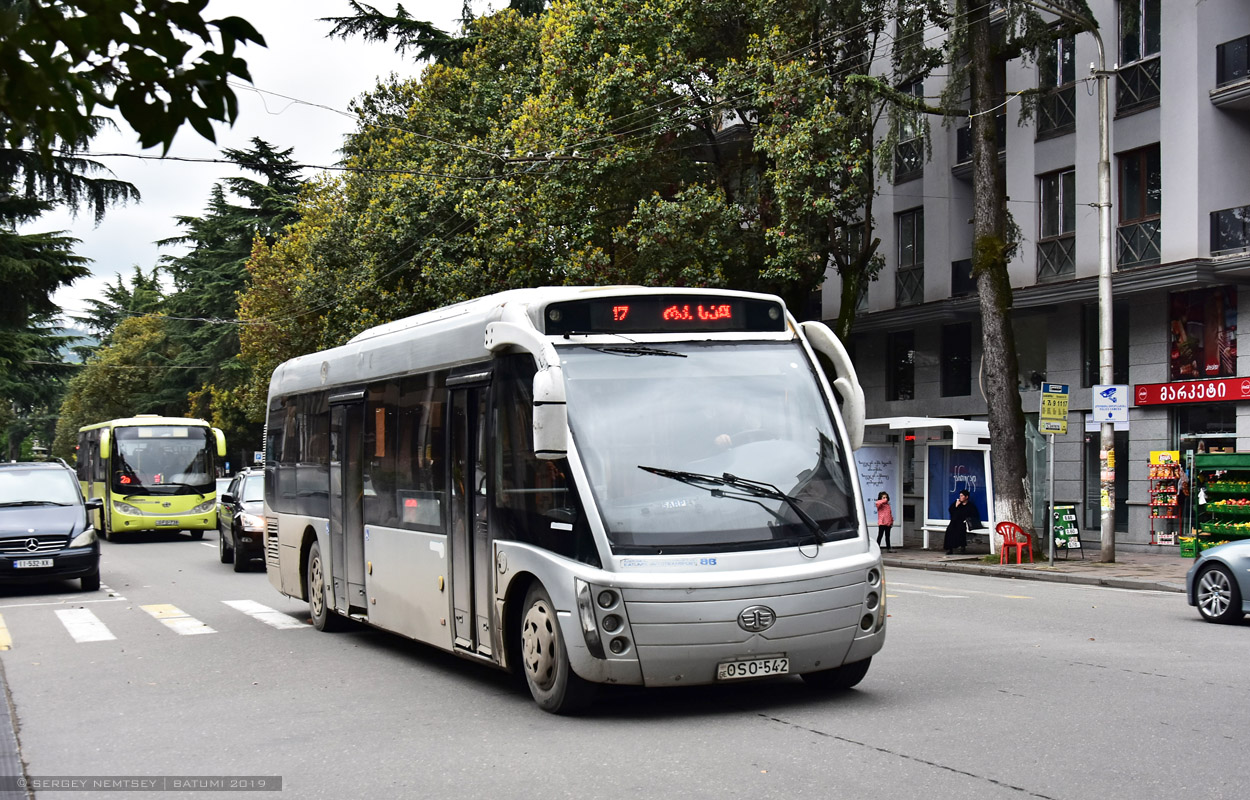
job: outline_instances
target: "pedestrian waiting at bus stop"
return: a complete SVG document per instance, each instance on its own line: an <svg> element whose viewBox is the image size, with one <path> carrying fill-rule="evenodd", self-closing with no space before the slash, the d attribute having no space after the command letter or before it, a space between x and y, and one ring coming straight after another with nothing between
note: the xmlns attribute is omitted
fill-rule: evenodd
<svg viewBox="0 0 1250 800"><path fill-rule="evenodd" d="M946 530L944 542L947 556L953 554L955 548L959 548L961 553L966 553L967 535L969 530L981 528L981 517L967 490L961 490L956 500L949 508L950 521Z"/></svg>

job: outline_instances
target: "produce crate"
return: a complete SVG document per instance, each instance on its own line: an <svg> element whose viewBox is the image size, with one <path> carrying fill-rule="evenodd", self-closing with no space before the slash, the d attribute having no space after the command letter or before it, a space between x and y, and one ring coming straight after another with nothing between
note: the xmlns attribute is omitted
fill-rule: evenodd
<svg viewBox="0 0 1250 800"><path fill-rule="evenodd" d="M1186 558L1193 558L1197 556L1196 543L1192 540L1186 541L1182 538L1180 542L1180 556Z"/></svg>

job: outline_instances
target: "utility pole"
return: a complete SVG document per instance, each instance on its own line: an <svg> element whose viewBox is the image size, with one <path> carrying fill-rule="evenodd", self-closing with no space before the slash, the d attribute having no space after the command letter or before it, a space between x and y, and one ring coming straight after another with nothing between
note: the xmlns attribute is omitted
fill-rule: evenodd
<svg viewBox="0 0 1250 800"><path fill-rule="evenodd" d="M1098 177L1099 266L1098 281L1099 339L1099 374L1101 384L1114 384L1112 265L1112 243L1114 234L1112 220L1109 126L1110 122L1108 85L1111 73L1106 70L1105 48L1095 20L1053 5L1045 0L1023 0L1026 4L1080 25L1093 35L1097 48L1098 60L1096 65L1091 65L1091 71L1097 83L1099 148ZM1115 476L1114 423L1104 421L1100 427L1100 525L1101 539L1100 562L1115 562Z"/></svg>

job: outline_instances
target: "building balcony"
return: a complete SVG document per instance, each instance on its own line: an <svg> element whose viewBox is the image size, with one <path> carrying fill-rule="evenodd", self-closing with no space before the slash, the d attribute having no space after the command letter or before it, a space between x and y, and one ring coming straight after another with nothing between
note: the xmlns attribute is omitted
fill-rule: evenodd
<svg viewBox="0 0 1250 800"><path fill-rule="evenodd" d="M1161 67L1161 59L1157 56L1120 68L1117 74L1116 91L1116 115L1124 115L1159 106L1161 91L1160 83Z"/></svg>
<svg viewBox="0 0 1250 800"><path fill-rule="evenodd" d="M1075 102L1075 85L1071 85L1054 89L1039 100L1037 111L1037 139L1051 138L1074 132L1076 123Z"/></svg>
<svg viewBox="0 0 1250 800"><path fill-rule="evenodd" d="M1216 106L1237 110L1250 111L1250 35L1221 44L1216 47L1217 75L1216 86L1210 93L1211 102Z"/></svg>
<svg viewBox="0 0 1250 800"><path fill-rule="evenodd" d="M896 306L916 305L923 302L923 266L916 266L904 269L900 268L896 273Z"/></svg>
<svg viewBox="0 0 1250 800"><path fill-rule="evenodd" d="M956 130L956 152L955 163L952 169L952 175L961 178L969 178L972 173L972 148L971 125L967 124ZM996 119L996 141L1001 162L1005 154L1006 142L1006 114L997 114Z"/></svg>
<svg viewBox="0 0 1250 800"><path fill-rule="evenodd" d="M898 142L895 148L895 157L893 183L898 184L922 177L925 154L924 141L919 137Z"/></svg>
<svg viewBox="0 0 1250 800"><path fill-rule="evenodd" d="M1211 256L1221 256L1233 253L1250 251L1250 205L1211 212Z"/></svg>
<svg viewBox="0 0 1250 800"><path fill-rule="evenodd" d="M1070 234L1062 236L1038 241L1037 252L1037 280L1041 282L1072 279L1075 275L1075 235Z"/></svg>
<svg viewBox="0 0 1250 800"><path fill-rule="evenodd" d="M1158 218L1129 224L1121 224L1117 230L1117 266L1121 268L1154 265L1160 264L1160 248L1161 230L1160 221Z"/></svg>

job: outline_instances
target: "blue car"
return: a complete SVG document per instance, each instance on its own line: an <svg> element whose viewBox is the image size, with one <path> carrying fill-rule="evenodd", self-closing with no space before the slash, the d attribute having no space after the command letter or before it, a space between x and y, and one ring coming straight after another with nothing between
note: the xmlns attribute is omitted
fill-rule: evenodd
<svg viewBox="0 0 1250 800"><path fill-rule="evenodd" d="M1197 607L1201 616L1209 622L1228 623L1239 621L1250 611L1250 540L1243 540L1224 544L1202 551L1186 576L1187 595L1189 604Z"/></svg>

